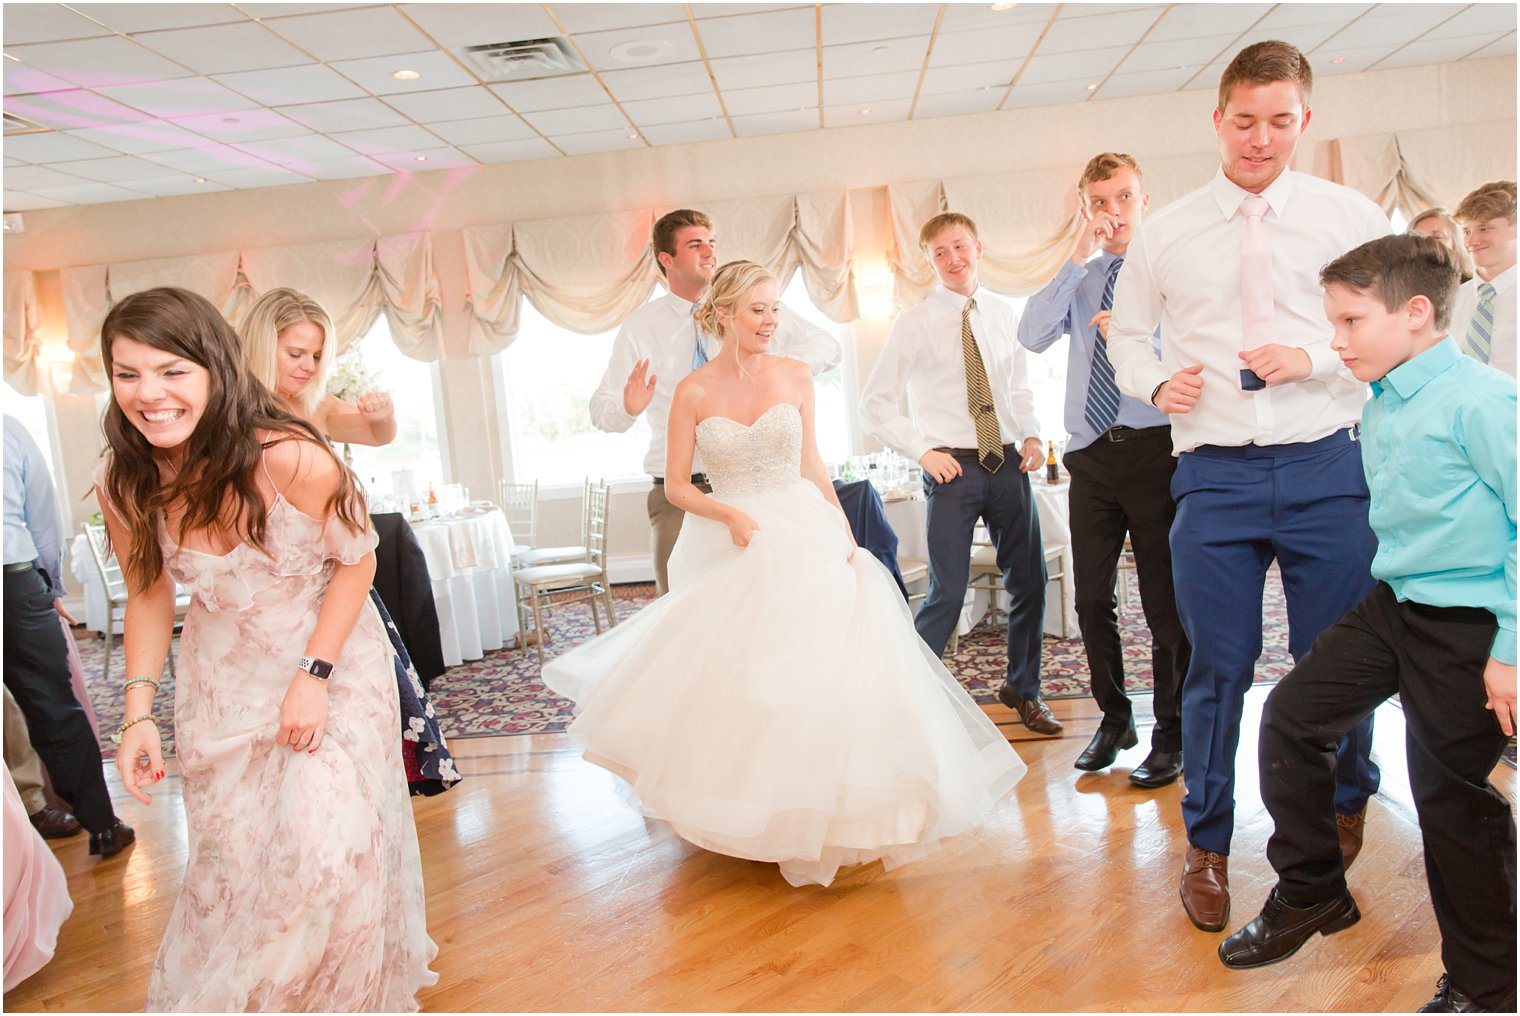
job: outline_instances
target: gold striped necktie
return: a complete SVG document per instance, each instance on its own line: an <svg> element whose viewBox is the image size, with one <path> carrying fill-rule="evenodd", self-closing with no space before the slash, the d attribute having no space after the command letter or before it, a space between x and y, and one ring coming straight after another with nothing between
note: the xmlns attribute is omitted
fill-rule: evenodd
<svg viewBox="0 0 1520 1016"><path fill-rule="evenodd" d="M975 308L975 300L970 298L965 305L962 315L962 336L968 409L975 423L979 462L990 472L995 473L1003 463L1004 459L1000 428L984 363L971 328L970 314Z"/></svg>

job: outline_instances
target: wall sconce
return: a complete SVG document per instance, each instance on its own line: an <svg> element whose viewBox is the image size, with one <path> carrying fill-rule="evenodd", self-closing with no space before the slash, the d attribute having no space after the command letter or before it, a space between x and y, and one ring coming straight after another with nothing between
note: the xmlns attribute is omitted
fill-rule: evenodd
<svg viewBox="0 0 1520 1016"><path fill-rule="evenodd" d="M894 316L896 309L894 299L894 279L890 267L884 263L864 264L859 271L858 294L862 319L869 321L888 321Z"/></svg>
<svg viewBox="0 0 1520 1016"><path fill-rule="evenodd" d="M47 372L51 385L52 395L68 394L72 382L76 353L64 342L54 342L43 345L43 358L47 366Z"/></svg>

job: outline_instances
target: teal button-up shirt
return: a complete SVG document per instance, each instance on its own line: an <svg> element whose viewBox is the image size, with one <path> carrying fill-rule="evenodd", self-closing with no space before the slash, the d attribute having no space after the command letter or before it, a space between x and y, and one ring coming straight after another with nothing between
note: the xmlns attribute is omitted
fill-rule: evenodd
<svg viewBox="0 0 1520 1016"><path fill-rule="evenodd" d="M1372 396L1363 410L1363 462L1371 495L1370 522L1380 544L1371 568L1375 578L1389 584L1399 600L1439 607L1482 607L1494 612L1499 626L1490 654L1502 663L1516 663L1516 381L1505 374L1462 355L1455 341L1448 337L1371 384Z"/></svg>

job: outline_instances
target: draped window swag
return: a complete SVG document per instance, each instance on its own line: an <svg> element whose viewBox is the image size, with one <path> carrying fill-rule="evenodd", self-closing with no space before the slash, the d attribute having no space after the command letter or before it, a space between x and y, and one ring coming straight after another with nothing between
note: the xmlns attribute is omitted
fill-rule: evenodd
<svg viewBox="0 0 1520 1016"><path fill-rule="evenodd" d="M613 329L648 298L661 277L650 241L652 223L669 209L640 209L464 228L469 294L469 352L483 357L508 347L520 329L520 302L526 297L547 320L576 333L595 334ZM700 208L712 218L720 263L742 257L763 264L784 281L800 268L810 299L831 319L845 323L858 317L852 220L848 192L840 191L701 203Z"/></svg>
<svg viewBox="0 0 1520 1016"><path fill-rule="evenodd" d="M40 324L35 275L29 271L6 271L4 275L4 377L21 395L34 396L41 390L38 374L43 367L43 351L37 332Z"/></svg>
<svg viewBox="0 0 1520 1016"><path fill-rule="evenodd" d="M382 237L238 251L61 269L69 346L76 355L71 391L78 395L107 389L99 351L99 329L111 305L125 296L158 286L177 286L206 297L236 326L257 295L281 286L299 289L322 303L333 320L338 352L366 333L381 313L386 315L392 339L405 355L423 361L437 360L442 348L442 302L428 233L413 233ZM6 380L34 384L35 368L23 365L28 350L19 324L13 342L11 274L6 273Z"/></svg>

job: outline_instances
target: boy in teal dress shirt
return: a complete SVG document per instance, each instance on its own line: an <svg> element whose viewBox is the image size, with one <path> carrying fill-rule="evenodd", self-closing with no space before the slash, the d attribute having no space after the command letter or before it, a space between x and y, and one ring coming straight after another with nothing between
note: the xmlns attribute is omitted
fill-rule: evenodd
<svg viewBox="0 0 1520 1016"><path fill-rule="evenodd" d="M1312 936L1347 929L1361 916L1347 888L1331 808L1335 743L1348 729L1395 692L1403 705L1410 780L1422 831L1427 875L1446 967L1424 1012L1514 1011L1516 1006L1516 827L1507 801L1488 781L1516 717L1516 381L1462 354L1447 328L1460 277L1453 256L1437 241L1419 236L1389 236L1362 245L1321 269L1326 311L1336 329L1332 345L1353 375L1372 384L1362 423L1363 460L1371 496L1370 522L1379 542L1372 570L1378 585L1365 601L1324 634L1266 702L1259 744L1262 798L1276 825L1266 852L1279 877L1260 915L1219 947L1224 964L1241 969L1284 959Z"/></svg>

